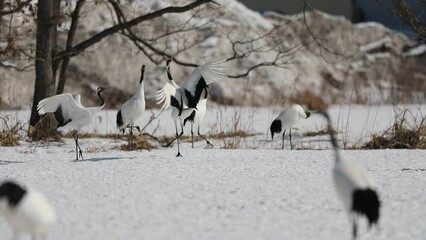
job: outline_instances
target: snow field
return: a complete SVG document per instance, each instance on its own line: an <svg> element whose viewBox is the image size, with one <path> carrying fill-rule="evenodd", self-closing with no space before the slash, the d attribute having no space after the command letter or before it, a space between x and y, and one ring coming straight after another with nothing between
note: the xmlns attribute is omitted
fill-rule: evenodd
<svg viewBox="0 0 426 240"><path fill-rule="evenodd" d="M181 145L183 158L176 158L176 146L145 151L126 152L113 150L123 140L101 139L81 139L80 143L86 160L75 162L74 141L66 138L63 142L38 143L21 141L21 146L0 148L0 179L11 179L44 192L57 211L58 222L53 231L51 239L71 240L100 239L308 239L351 239L351 226L341 203L337 198L332 181L333 152L329 150L306 150L290 151L287 139L286 150L281 150L281 136L270 142L269 126L281 109L275 107L267 108L213 107L208 109L202 133L214 133L233 130L235 118L239 118L238 129L260 134L242 141L241 149L231 150L223 148L223 140L212 141L215 149L205 149L205 141L198 141L194 150L187 141ZM426 171L425 162L426 150L380 150L375 151L344 151L343 156L353 159L366 169L376 183L382 204L379 228L367 232L365 221L361 226L360 239L424 239L426 228L422 221L426 216ZM336 128L341 132L338 139L356 143L363 142L372 134L388 128L394 121L394 106L334 106L329 109ZM330 148L327 135L313 138L302 137L303 132L324 129L325 121L315 114L310 118L299 122L293 136L297 148ZM115 133L115 111L102 111L85 130L86 132ZM145 131L157 135L173 135L174 126L169 113L165 111ZM0 112L0 116L8 116L10 125L17 121L25 122L29 117L29 111ZM0 239L11 239L11 232L4 220L0 218ZM423 116L425 106L409 106L412 114L416 120ZM149 119L149 110L139 123L143 127Z"/></svg>
<svg viewBox="0 0 426 240"><path fill-rule="evenodd" d="M111 151L85 154L86 161L73 162L74 152L48 151L50 147L40 146L36 153L22 153L19 148L3 148L0 154L0 177L13 179L44 192L57 210L59 220L53 232L52 239L260 239L349 239L351 234L349 222L341 204L337 199L331 179L331 170L333 162L333 152L328 150L318 151L192 149L188 149L182 158L175 158L175 149L163 149L150 151L132 152ZM425 151L409 151L381 150L377 151L345 151L343 155L353 159L363 166L376 181L383 207L379 224L380 229L367 232L363 221L361 239L422 239L426 233L426 228L422 221L426 216L424 163ZM3 239L9 239L11 233L2 219L0 226Z"/></svg>

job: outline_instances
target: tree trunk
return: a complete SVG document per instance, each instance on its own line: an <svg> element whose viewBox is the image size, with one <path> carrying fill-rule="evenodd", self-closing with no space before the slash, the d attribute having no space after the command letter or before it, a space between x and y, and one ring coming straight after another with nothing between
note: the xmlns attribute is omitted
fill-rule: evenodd
<svg viewBox="0 0 426 240"><path fill-rule="evenodd" d="M70 51L72 48L73 42L76 32L80 15L80 11L85 2L85 0L78 0L75 7L74 11L72 15L71 24L70 29L68 33L66 45L66 51ZM62 61L58 83L57 87L56 94L60 94L64 92L64 89L66 81L66 72L71 56L67 55Z"/></svg>
<svg viewBox="0 0 426 240"><path fill-rule="evenodd" d="M53 23L51 24L54 24L52 36L52 48L51 52L52 56L52 59L54 59L58 52L57 41L57 29L60 17L60 4L61 0L53 0L53 14L52 12L53 18ZM59 62L57 61L53 61L52 64L53 78L55 82L58 66Z"/></svg>
<svg viewBox="0 0 426 240"><path fill-rule="evenodd" d="M39 121L40 117L37 111L37 105L39 101L54 94L55 92L55 82L53 77L52 64L52 52L54 40L53 38L54 34L54 28L56 28L54 17L54 1L60 1L58 0L38 0L37 19L36 51L35 69L36 75L32 110L30 120L30 126L29 133L31 136L32 129Z"/></svg>

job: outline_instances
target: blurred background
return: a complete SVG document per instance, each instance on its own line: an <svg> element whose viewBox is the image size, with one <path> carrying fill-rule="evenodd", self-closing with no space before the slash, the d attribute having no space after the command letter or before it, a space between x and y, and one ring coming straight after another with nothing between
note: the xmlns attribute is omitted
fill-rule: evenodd
<svg viewBox="0 0 426 240"><path fill-rule="evenodd" d="M98 86L106 86L110 90L105 92L107 108L116 109L131 95L138 83L141 65L146 63L146 88L148 108L157 107L154 100L155 93L166 82L165 60L173 56L172 73L177 82L181 84L197 64L226 59L228 78L210 86L212 104L261 106L280 105L295 102L312 106L321 106L336 103L380 104L415 103L423 102L426 88L426 49L422 32L426 18L424 0L377 1L369 0L348 1L328 0L295 1L219 1L215 4L208 1L148 0L119 1L109 0L90 1L74 0L69 1L57 1L53 12L54 26L50 29L48 24L43 27L37 2L6 1L2 6L0 26L0 109L30 109L33 103L44 97L65 91L82 94L82 103L86 106L96 105L98 100L94 92ZM146 14L151 14L170 6L185 6L194 3L198 5L180 13L170 13L159 15L113 32L109 30ZM52 58L52 71L43 70L36 74L37 65L42 68L46 54L42 55L43 46L49 46ZM417 26L408 26L406 16L419 22ZM54 37L46 41L47 32L41 30L49 30ZM21 4L26 4L12 14ZM52 45L42 45L48 41Z"/></svg>

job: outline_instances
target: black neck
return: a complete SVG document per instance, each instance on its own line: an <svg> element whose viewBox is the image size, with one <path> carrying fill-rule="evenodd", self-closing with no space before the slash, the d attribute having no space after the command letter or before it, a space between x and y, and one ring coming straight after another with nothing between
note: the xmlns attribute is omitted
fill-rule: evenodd
<svg viewBox="0 0 426 240"><path fill-rule="evenodd" d="M142 69L141 71L140 84L143 82L144 78L144 70Z"/></svg>
<svg viewBox="0 0 426 240"><path fill-rule="evenodd" d="M173 80L172 75L171 77L170 66L167 66L167 75L169 80Z"/></svg>
<svg viewBox="0 0 426 240"><path fill-rule="evenodd" d="M98 91L97 94L101 101L100 105L98 106L103 106L105 102L104 101L103 97L101 95L101 91Z"/></svg>
<svg viewBox="0 0 426 240"><path fill-rule="evenodd" d="M336 149L338 149L337 141L335 135L334 136L334 131L329 122L328 129L329 133L333 147Z"/></svg>
<svg viewBox="0 0 426 240"><path fill-rule="evenodd" d="M333 128L332 129L332 125L330 117L326 111L320 110L319 113L323 115L326 118L327 122L328 131L330 136L332 145L333 145L334 149L338 149L338 146L336 138L334 134L335 132Z"/></svg>

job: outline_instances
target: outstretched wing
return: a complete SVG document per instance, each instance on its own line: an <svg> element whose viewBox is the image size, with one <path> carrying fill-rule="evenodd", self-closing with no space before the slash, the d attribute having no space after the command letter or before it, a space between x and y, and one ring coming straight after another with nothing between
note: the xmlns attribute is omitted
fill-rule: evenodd
<svg viewBox="0 0 426 240"><path fill-rule="evenodd" d="M47 113L54 113L56 118L58 122L58 127L64 126L73 119L70 117L79 117L86 112L87 112L85 108L83 108L81 104L77 103L72 94L66 93L64 94L57 95L50 97L46 98L40 101L37 106L38 113L41 115Z"/></svg>
<svg viewBox="0 0 426 240"><path fill-rule="evenodd" d="M162 104L161 110L167 109L170 105L174 105L176 104L175 101L177 101L176 96L177 91L176 87L171 84L168 82L167 81L163 88L158 91L157 90L156 98L157 104ZM180 105L179 100L178 103Z"/></svg>
<svg viewBox="0 0 426 240"><path fill-rule="evenodd" d="M226 77L224 61L219 61L217 62L207 63L196 68L192 73L185 81L182 87L184 88L187 105L191 108L196 107L201 96L202 91L213 82L220 80Z"/></svg>
<svg viewBox="0 0 426 240"><path fill-rule="evenodd" d="M78 105L82 106L81 101L81 95L79 94L76 94L72 95L74 99Z"/></svg>
<svg viewBox="0 0 426 240"><path fill-rule="evenodd" d="M182 87L191 92L191 94L195 95L197 84L200 84L200 80L204 78L205 85L209 85L214 82L222 79L226 77L224 62L225 61L218 61L216 62L208 63L197 67L185 81Z"/></svg>

